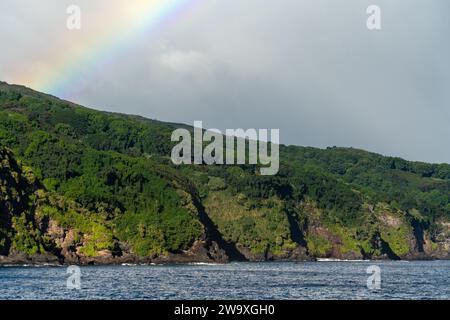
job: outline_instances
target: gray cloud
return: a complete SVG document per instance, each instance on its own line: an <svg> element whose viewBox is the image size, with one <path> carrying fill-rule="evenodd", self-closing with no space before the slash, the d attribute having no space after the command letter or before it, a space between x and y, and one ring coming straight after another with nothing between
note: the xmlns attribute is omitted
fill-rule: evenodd
<svg viewBox="0 0 450 320"><path fill-rule="evenodd" d="M193 124L193 120L202 120L207 127L224 128L280 128L282 143L323 147L332 145L357 147L385 154L402 156L408 159L450 163L450 60L449 25L446 16L450 8L448 0L421 1L417 0L349 0L345 1L325 0L215 0L197 2L194 8L156 32L141 35L105 67L86 66L92 71L86 79L81 79L82 86L73 88L71 94L77 102L99 109L138 114L156 119ZM47 59L45 47L64 32L65 6L69 3L80 3L84 12L114 5L115 1L98 1L94 7L91 1L60 1L56 7L53 0L40 1L39 6L28 0L4 0L0 5L0 25L2 36L0 47L0 79L16 83L15 70L29 64L32 71L53 63ZM368 31L366 27L366 8L371 4L380 5L382 12L382 31ZM88 20L84 33L95 32Z"/></svg>

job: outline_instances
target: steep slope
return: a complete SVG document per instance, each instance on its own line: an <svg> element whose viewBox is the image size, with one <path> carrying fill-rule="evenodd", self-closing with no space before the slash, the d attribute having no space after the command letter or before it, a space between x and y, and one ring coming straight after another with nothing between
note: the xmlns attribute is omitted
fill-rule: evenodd
<svg viewBox="0 0 450 320"><path fill-rule="evenodd" d="M321 257L350 258L386 258L390 259L449 258L450 244L450 166L410 162L397 158L386 157L356 149L330 148L325 150L281 145L281 167L277 176L260 176L256 166L173 166L169 158L172 145L170 136L174 128L187 126L160 122L139 117L95 111L22 87L0 83L0 141L5 159L19 159L22 164L6 165L2 169L2 182L0 232L0 254L12 261L21 252L28 255L28 260L38 255L52 254L59 262L96 263L119 263L125 261L207 261L292 259L299 260ZM26 228L31 242L28 246L12 245L20 227ZM15 172L26 172L32 179L15 182Z"/></svg>
<svg viewBox="0 0 450 320"><path fill-rule="evenodd" d="M178 217L176 214L165 218L163 212L161 219L166 219L164 227L159 226L161 222L152 221L150 211L144 216L129 217L125 214L112 220L104 206L89 210L75 202L48 190L41 184L30 169L21 165L8 148L0 147L0 263L77 263L81 264L98 263L124 263L177 261L181 262L198 261L227 261L228 257L225 252L219 248L216 242L210 240L206 241L206 233L198 219L183 220L179 227L183 228L185 239L178 236L172 239L177 225L171 225L170 220ZM185 208L189 215L197 217L198 211L191 196L185 191L177 189L181 199L180 208ZM197 229L190 230L192 222ZM168 187L165 192L171 192Z"/></svg>

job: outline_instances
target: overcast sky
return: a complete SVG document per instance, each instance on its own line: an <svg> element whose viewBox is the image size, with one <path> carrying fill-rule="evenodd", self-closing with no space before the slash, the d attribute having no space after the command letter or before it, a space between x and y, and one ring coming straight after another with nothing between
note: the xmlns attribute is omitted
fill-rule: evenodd
<svg viewBox="0 0 450 320"><path fill-rule="evenodd" d="M389 155L401 156L407 159L450 163L450 25L449 20L450 0L192 0L188 6L159 25L134 34L120 33L115 28L127 28L129 15L123 6L140 0L70 0L1 0L0 5L0 80L27 85L36 88L60 61L72 59L74 52L88 50L92 43L102 41L111 30L117 33L116 39L121 45L119 50L112 46L111 55L105 54L103 59L79 63L80 71L63 91L49 92L96 109L136 114L159 120L192 124L194 120L202 120L207 128L280 128L281 143L320 147L333 146L351 146ZM70 32L66 27L66 9L69 4L78 4L82 10L82 29ZM373 3L381 8L382 30L369 31L366 26L366 9Z"/></svg>

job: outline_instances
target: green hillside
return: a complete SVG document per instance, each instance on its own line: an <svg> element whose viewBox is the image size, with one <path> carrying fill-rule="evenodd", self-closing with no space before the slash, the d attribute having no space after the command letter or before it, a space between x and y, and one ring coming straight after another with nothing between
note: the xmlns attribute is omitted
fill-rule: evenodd
<svg viewBox="0 0 450 320"><path fill-rule="evenodd" d="M347 259L417 259L450 257L450 165L413 162L354 149L332 147L325 150L293 146L280 146L280 172L274 176L260 176L257 165L173 165L170 159L172 144L169 137L175 128L188 126L161 122L140 117L95 111L29 89L0 82L0 263L44 262L79 263L166 262L252 260L299 260L329 257Z"/></svg>

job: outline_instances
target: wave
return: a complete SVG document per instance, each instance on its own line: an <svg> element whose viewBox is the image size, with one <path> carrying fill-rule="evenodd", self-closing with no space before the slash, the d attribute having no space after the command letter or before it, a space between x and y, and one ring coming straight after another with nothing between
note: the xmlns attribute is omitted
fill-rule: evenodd
<svg viewBox="0 0 450 320"><path fill-rule="evenodd" d="M225 264L219 263L214 263L198 262L193 262L189 263L186 264L190 265L209 266L214 266L223 265Z"/></svg>
<svg viewBox="0 0 450 320"><path fill-rule="evenodd" d="M317 258L317 262L368 262L373 260L355 259L346 259L328 258Z"/></svg>

